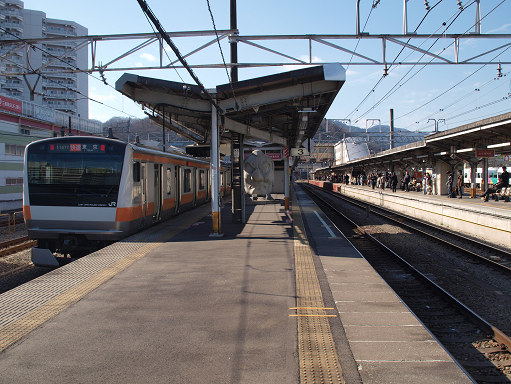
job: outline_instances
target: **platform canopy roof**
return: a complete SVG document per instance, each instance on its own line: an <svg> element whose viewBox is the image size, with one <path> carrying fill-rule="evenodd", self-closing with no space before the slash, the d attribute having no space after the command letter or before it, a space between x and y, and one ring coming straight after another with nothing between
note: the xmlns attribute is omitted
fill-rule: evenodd
<svg viewBox="0 0 511 384"><path fill-rule="evenodd" d="M221 142L229 142L233 131L245 134L245 142L252 141L262 146L268 144L297 148L309 137L313 137L345 80L345 69L339 64L326 64L227 84L208 90L220 108ZM147 113L156 124L163 126L163 116L165 120L165 128L173 130L182 136L201 144L211 144L211 124L212 104L205 93L196 85L175 82L151 78L125 73L116 83L117 90L152 112Z"/></svg>
<svg viewBox="0 0 511 384"><path fill-rule="evenodd" d="M477 163L483 159L476 156L476 149L481 150L491 149L495 151L495 155L504 154L511 154L511 112L451 129L426 136L424 140L359 158L342 165L318 169L316 173L328 172L337 170L341 171L354 169L362 170L375 168L381 170L387 169L390 164L397 165L402 168L407 168L413 166L430 166L434 161L439 160L454 166L460 162Z"/></svg>

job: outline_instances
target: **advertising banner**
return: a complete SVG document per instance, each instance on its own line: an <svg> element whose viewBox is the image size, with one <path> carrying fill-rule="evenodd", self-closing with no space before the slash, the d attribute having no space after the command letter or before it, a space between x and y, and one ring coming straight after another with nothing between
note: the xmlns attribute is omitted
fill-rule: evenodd
<svg viewBox="0 0 511 384"><path fill-rule="evenodd" d="M38 119L53 123L55 123L56 122L55 111L51 109L39 106L34 106L35 112L35 117Z"/></svg>
<svg viewBox="0 0 511 384"><path fill-rule="evenodd" d="M22 113L22 102L18 100L11 99L4 96L0 96L0 110L3 110L20 114Z"/></svg>

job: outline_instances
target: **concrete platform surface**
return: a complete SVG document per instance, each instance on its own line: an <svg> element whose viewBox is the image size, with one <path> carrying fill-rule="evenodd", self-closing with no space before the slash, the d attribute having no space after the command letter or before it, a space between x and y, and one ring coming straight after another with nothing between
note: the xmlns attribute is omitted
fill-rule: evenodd
<svg viewBox="0 0 511 384"><path fill-rule="evenodd" d="M224 238L209 238L212 226L210 218L199 221L148 254L16 343L0 355L0 383L7 383L245 383L296 383L298 372L296 349L296 319L289 316L289 308L295 304L291 224L280 203L247 207L248 223L243 227L229 223L229 207L224 207L222 227Z"/></svg>

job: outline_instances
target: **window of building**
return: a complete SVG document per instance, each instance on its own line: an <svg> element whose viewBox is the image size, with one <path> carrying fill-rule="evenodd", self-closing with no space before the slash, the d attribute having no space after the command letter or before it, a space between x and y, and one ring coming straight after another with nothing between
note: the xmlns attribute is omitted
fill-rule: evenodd
<svg viewBox="0 0 511 384"><path fill-rule="evenodd" d="M6 178L6 185L23 185L23 178Z"/></svg>
<svg viewBox="0 0 511 384"><path fill-rule="evenodd" d="M19 156L23 156L24 154L25 148L24 146L9 144L5 144L5 154L8 155Z"/></svg>

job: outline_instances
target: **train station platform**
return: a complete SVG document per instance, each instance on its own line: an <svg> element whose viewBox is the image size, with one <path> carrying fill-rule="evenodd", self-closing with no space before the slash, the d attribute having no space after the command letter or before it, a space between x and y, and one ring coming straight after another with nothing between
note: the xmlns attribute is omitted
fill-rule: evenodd
<svg viewBox="0 0 511 384"><path fill-rule="evenodd" d="M463 198L449 198L445 195L426 195L421 192L406 192L399 189L395 193L390 189L373 189L369 186L350 185L320 181L309 181L313 184L339 193L343 195L389 209L408 216L478 239L509 249L511 242L511 202L489 200L485 201L479 197L471 199L467 188Z"/></svg>
<svg viewBox="0 0 511 384"><path fill-rule="evenodd" d="M0 383L51 383L74 382L114 383L346 383L471 383L465 374L349 243L334 227L300 188L295 185L291 211L284 210L284 196L247 206L247 224L231 224L230 206L222 207L222 238L211 238L210 205L202 206L96 252L0 295Z"/></svg>

